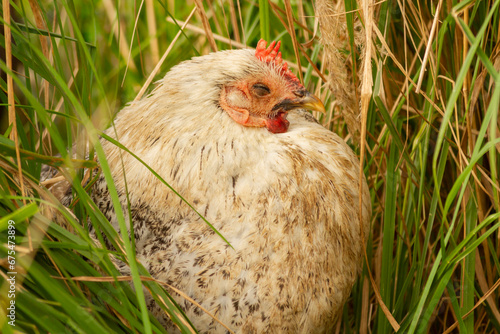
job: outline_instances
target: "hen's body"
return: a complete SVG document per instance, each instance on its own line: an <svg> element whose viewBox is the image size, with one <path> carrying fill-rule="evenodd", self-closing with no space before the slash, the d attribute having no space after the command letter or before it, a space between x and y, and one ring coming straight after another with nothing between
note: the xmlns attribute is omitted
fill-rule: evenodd
<svg viewBox="0 0 500 334"><path fill-rule="evenodd" d="M272 133L263 127L246 127L235 122L218 104L221 88L226 82L246 76L254 53L247 49L213 54L186 62L172 69L152 95L122 110L115 123L119 141L146 162L203 215L235 248L230 248L201 218L133 157L107 142L103 143L118 191L125 195L123 173L125 169L139 259L155 278L167 282L190 296L234 331L242 333L321 333L329 331L348 296L359 271L363 247L358 212L358 162L351 150L338 136L322 127L304 110L291 111L288 116L290 125L286 133ZM227 331L201 310L177 295L177 301L200 332L221 333ZM95 186L94 199L113 224L117 224L103 178ZM365 183L363 197L363 230L367 236L370 211L369 194ZM153 312L171 329L171 324L159 307L152 306ZM123 170L119 154L123 154Z"/></svg>

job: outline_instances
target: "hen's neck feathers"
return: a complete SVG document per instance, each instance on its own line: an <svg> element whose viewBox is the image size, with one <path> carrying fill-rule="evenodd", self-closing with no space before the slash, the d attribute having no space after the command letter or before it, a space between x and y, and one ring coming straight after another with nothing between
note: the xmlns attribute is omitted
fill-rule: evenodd
<svg viewBox="0 0 500 334"><path fill-rule="evenodd" d="M230 50L197 57L173 67L149 96L124 108L115 119L115 127L117 131L119 140L135 152L143 150L151 150L154 145L162 145L154 140L164 135L167 128L169 132L174 131L190 132L194 134L201 131L213 132L213 136L217 136L218 132L222 130L225 135L233 134L237 136L243 133L247 136L258 135L269 135L265 129L246 128L234 122L220 106L219 101L222 87L229 83L237 81L254 74L280 77L281 75L273 66L258 60L251 50ZM107 134L114 136L111 128ZM167 134L173 137L175 133Z"/></svg>

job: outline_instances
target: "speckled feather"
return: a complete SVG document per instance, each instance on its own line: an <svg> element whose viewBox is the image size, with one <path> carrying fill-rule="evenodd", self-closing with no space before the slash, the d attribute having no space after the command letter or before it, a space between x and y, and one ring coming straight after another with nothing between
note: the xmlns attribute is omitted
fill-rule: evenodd
<svg viewBox="0 0 500 334"><path fill-rule="evenodd" d="M291 111L288 116L290 127L286 133L271 133L264 128L246 127L235 122L219 105L220 89L227 83L254 75L283 80L278 69L258 60L250 50L234 50L215 53L184 62L173 68L150 96L123 109L115 121L117 137L112 129L106 133L116 138L148 164L201 213L233 245L233 250L194 212L133 157L106 141L102 141L118 191L123 195L125 191L123 174L125 170L131 206L138 258L155 278L169 283L194 299L237 333L325 333L332 329L360 270L363 248L358 212L358 160L341 138L319 125L310 114L302 110ZM197 307L173 293L174 297L201 333L226 333L225 329ZM94 187L94 199L113 224L118 228L104 179L100 178ZM368 235L371 199L364 179L362 217L364 234ZM163 311L151 299L150 308L170 332L176 329Z"/></svg>

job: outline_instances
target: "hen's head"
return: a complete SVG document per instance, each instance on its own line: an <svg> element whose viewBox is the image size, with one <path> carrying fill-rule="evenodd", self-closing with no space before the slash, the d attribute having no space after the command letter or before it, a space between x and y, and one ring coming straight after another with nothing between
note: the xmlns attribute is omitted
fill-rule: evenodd
<svg viewBox="0 0 500 334"><path fill-rule="evenodd" d="M288 131L287 113L293 109L302 108L311 110L324 111L324 107L319 99L307 91L297 78L288 68L287 64L282 59L279 51L280 43L273 42L266 49L267 41L260 40L255 50L233 50L217 52L184 62L174 67L167 75L164 80L164 96L169 96L173 103L179 103L183 106L192 105L187 111L203 110L205 116L210 117L207 113L215 109L226 113L237 123L247 127L266 127L271 133L282 133Z"/></svg>
<svg viewBox="0 0 500 334"><path fill-rule="evenodd" d="M222 109L227 112L232 119L242 125L250 127L266 127L271 133L282 133L287 131L289 124L286 118L289 110L300 108L322 111L324 112L324 106L318 98L308 92L293 73L288 68L287 63L281 59L280 43L272 42L267 49L267 41L260 40L257 46L253 61L256 66L249 66L248 74L237 80L227 83L222 87L219 102Z"/></svg>

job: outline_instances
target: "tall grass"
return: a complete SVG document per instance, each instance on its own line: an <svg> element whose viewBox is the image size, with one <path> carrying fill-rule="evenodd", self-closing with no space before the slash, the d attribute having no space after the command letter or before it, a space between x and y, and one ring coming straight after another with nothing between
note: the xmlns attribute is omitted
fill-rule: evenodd
<svg viewBox="0 0 500 334"><path fill-rule="evenodd" d="M296 73L300 68L305 85L324 100L328 114L319 117L322 124L344 137L359 154L364 142L364 169L372 196L373 213L371 234L367 238L367 261L335 331L349 333L389 333L397 329L403 333L500 333L500 168L500 14L498 1L388 1L375 3L371 54L373 94L367 105L366 132L362 141L349 134L342 107L325 82L333 70L325 61L328 56L318 37L322 32L317 23L320 12L314 13L314 4L304 1L152 1L51 1L21 0L3 4L1 48L0 133L0 331L44 333L165 332L145 306L145 290L149 290L184 332L192 332L191 326L169 297L172 288L150 279L146 270L135 260L133 242L126 234L125 215L118 202L106 161L97 137L123 105L153 88L143 84L159 79L178 62L213 50L255 46L260 37L282 41L282 52ZM366 26L362 3L345 0L342 14L347 20L341 49L352 72L348 88L358 93L365 49L357 47L353 34L359 33L356 23ZM119 216L120 231L115 231L90 199L89 169L97 168L93 157L98 156ZM5 317L10 300L8 231L15 231L16 327L9 325ZM71 182L74 196L68 211L46 187L65 180ZM87 223L102 231L114 245L114 252L97 245L87 232ZM42 163L59 169L60 175L40 185ZM109 256L117 257L131 266L131 277L121 277ZM15 222L15 230L9 229L9 221ZM196 14L186 22L197 5ZM160 71L152 72L160 62ZM367 273L373 273L373 285Z"/></svg>

